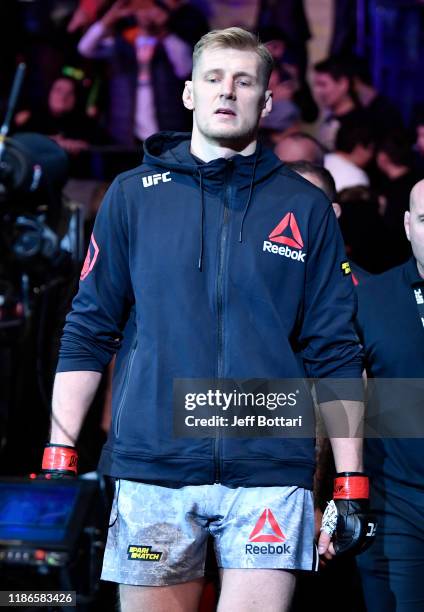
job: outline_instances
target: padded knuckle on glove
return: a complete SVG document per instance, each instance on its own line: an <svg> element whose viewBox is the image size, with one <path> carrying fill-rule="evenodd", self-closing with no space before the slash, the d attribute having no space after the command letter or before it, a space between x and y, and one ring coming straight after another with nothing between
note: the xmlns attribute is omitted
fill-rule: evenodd
<svg viewBox="0 0 424 612"><path fill-rule="evenodd" d="M362 553L371 545L375 538L377 524L376 519L370 512L369 505L369 488L368 477L359 473L343 473L336 476L334 483L334 492L333 503L337 511L337 521L333 535L333 544L336 555L348 554L353 555Z"/></svg>
<svg viewBox="0 0 424 612"><path fill-rule="evenodd" d="M355 501L335 500L338 513L338 517L336 529L334 536L334 548L337 555L348 553L354 555L359 554L365 550L372 543L373 539L369 534L369 523L375 524L375 520L369 513L369 505L368 500Z"/></svg>

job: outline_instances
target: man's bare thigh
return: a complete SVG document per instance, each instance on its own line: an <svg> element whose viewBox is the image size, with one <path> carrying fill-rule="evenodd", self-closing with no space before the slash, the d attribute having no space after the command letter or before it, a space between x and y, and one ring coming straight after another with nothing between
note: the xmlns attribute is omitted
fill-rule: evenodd
<svg viewBox="0 0 424 612"><path fill-rule="evenodd" d="M121 584L119 588L120 604L121 612L143 612L147 610L150 612L198 612L200 598L202 593L204 580L201 578L192 581L170 586L137 586Z"/></svg>
<svg viewBox="0 0 424 612"><path fill-rule="evenodd" d="M295 586L296 579L294 573L286 570L262 569L224 569L219 571L221 576L221 591L217 611L222 612L268 612L287 612L290 608Z"/></svg>

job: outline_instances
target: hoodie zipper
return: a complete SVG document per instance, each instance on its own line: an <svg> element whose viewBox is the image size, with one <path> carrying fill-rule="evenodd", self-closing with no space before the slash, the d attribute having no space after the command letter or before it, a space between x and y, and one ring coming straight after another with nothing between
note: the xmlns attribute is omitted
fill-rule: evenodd
<svg viewBox="0 0 424 612"><path fill-rule="evenodd" d="M219 256L217 279L217 316L218 328L217 351L217 374L218 380L223 378L224 370L224 323L223 310L224 288L224 269L226 257L228 238L228 232L229 210L228 205L230 201L231 183L231 179L233 162L230 158L227 162L224 186L224 208L221 229ZM217 429L215 435L214 453L215 473L215 482L219 484L221 476L221 438L219 430Z"/></svg>
<svg viewBox="0 0 424 612"><path fill-rule="evenodd" d="M117 409L116 419L115 434L117 438L119 436L121 416L123 407L125 402L128 390L131 372L135 356L137 345L137 340L132 347L129 356L126 369L124 383L122 389L122 394L120 402Z"/></svg>

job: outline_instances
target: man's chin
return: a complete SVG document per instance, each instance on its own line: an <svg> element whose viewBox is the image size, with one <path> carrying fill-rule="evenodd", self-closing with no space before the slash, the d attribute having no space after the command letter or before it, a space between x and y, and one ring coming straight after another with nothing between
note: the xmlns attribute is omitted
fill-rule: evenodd
<svg viewBox="0 0 424 612"><path fill-rule="evenodd" d="M256 137L253 131L249 131L238 129L230 129L227 127L225 128L212 129L204 132L204 136L210 141L213 141L220 145L225 146L229 146L235 143L245 143L250 141Z"/></svg>

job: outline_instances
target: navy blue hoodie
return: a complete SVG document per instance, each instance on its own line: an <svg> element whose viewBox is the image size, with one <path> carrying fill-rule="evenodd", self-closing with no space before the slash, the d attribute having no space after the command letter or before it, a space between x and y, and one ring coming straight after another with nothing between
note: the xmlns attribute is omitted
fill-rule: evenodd
<svg viewBox="0 0 424 612"><path fill-rule="evenodd" d="M355 312L353 281L343 271L344 249L333 210L323 192L284 166L273 153L258 146L256 154L200 163L190 153L190 134L160 133L146 140L143 165L117 177L110 188L98 214L79 289L66 323L61 347L58 371L85 370L101 372L117 351L113 383L112 426L100 460L100 469L106 474L170 486L195 485L220 482L228 486L259 486L296 485L311 488L314 468L314 440L270 438L240 439L190 439L173 437L172 395L174 378L271 378L329 377L352 378L361 376L361 353L352 323Z"/></svg>

